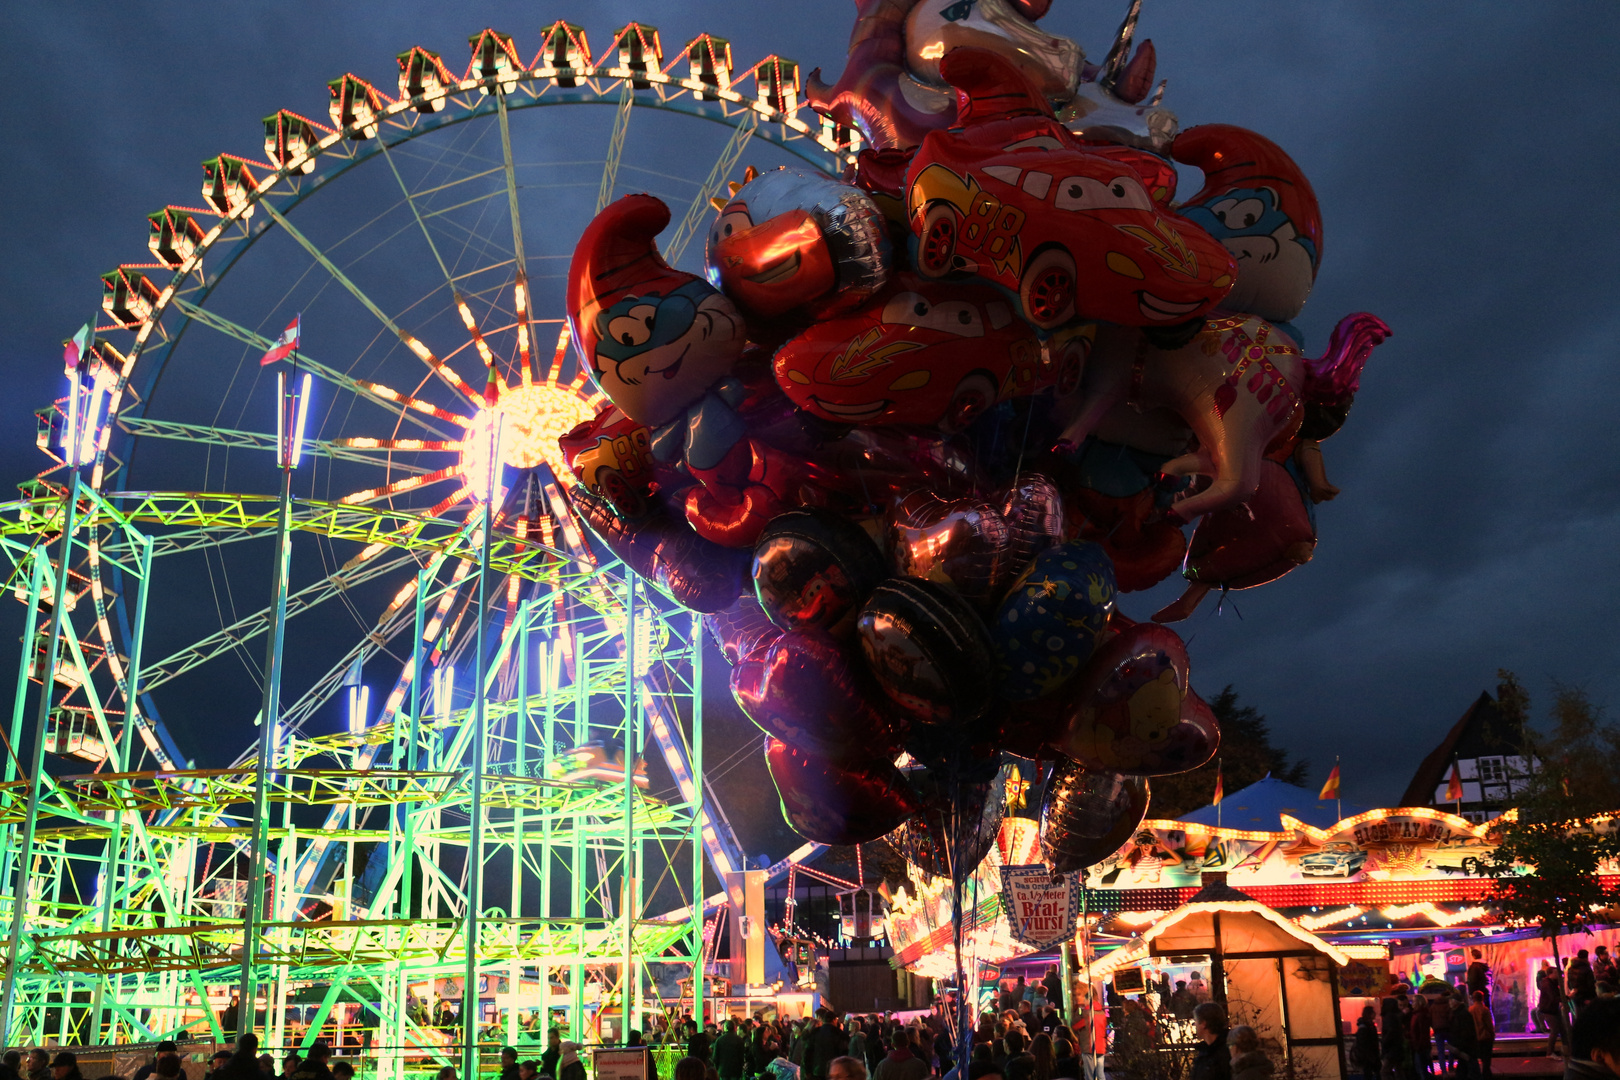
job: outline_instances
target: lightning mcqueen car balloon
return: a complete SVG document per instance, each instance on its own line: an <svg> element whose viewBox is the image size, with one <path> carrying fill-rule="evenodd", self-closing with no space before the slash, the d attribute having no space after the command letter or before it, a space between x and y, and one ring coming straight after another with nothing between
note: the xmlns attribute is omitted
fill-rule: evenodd
<svg viewBox="0 0 1620 1080"><path fill-rule="evenodd" d="M1208 313L1232 289L1237 269L1225 247L1197 226L1169 211L1168 169L1148 154L1127 155L1088 147L1053 118L1047 102L1008 61L984 50L961 48L947 54L940 67L961 93L960 127L928 134L908 168L906 202L911 229L918 239L915 268L928 278L973 273L1017 292L1026 319L1046 330L1080 317L1132 326L1173 326Z"/></svg>
<svg viewBox="0 0 1620 1080"><path fill-rule="evenodd" d="M957 431L999 400L1056 386L1060 394L1077 388L1096 328L1088 324L1054 334L1044 341L1014 312L1011 302L999 291L973 282L939 282L900 272L893 283L856 313L819 320L780 347L773 360L777 382L795 405L826 420L848 424L919 424Z"/></svg>

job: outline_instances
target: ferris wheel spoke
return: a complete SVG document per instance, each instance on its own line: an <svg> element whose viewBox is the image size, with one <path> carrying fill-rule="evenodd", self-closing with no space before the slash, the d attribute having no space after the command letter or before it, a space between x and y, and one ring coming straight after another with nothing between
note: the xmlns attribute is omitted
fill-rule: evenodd
<svg viewBox="0 0 1620 1080"><path fill-rule="evenodd" d="M507 192L515 258L517 269L513 290L519 349L520 381L526 387L532 383L534 376L532 364L530 313L527 269L516 174L513 157L505 92L498 89L496 93Z"/></svg>
<svg viewBox="0 0 1620 1080"><path fill-rule="evenodd" d="M315 360L301 350L293 353L299 367L309 371L330 384L383 407L390 415L404 419L443 439L449 437L447 432L408 412L402 414L397 407L407 401L404 395L375 383L359 380ZM272 344L271 340L224 317L176 296L173 302L192 319L215 330L259 349L267 350ZM423 408L413 405L414 411L429 416L439 416L465 426L465 419L436 408Z"/></svg>
<svg viewBox="0 0 1620 1080"><path fill-rule="evenodd" d="M119 417L118 425L129 434L141 437L184 441L190 444L272 452L276 451L276 437L272 435L139 417ZM350 438L335 440L305 440L304 453L336 460L343 460L375 465L379 463L375 451L402 450L436 451L458 449L459 444L442 441L398 439L388 440ZM393 460L389 468L414 474L427 473L428 467Z"/></svg>
<svg viewBox="0 0 1620 1080"><path fill-rule="evenodd" d="M462 467L459 463L426 473L401 479L382 486L358 491L344 496L336 501L341 505L350 506L363 505L450 479L459 479L462 474Z"/></svg>
<svg viewBox="0 0 1620 1080"><path fill-rule="evenodd" d="M219 656L244 646L267 631L274 614L273 608L267 607L231 624L193 644L153 663L143 665L141 691L147 692ZM342 570L288 596L286 614L288 618L310 610L353 587L387 574L416 560L412 554L407 553L383 560L374 560L353 568Z"/></svg>
<svg viewBox="0 0 1620 1080"><path fill-rule="evenodd" d="M717 195L748 145L758 126L758 115L752 112L736 128L725 146L717 157L706 180L700 188L666 246L664 258L672 266L678 261L700 226L715 210L709 201Z"/></svg>
<svg viewBox="0 0 1620 1080"><path fill-rule="evenodd" d="M634 98L631 81L627 78L622 82L619 102L596 202L596 213L600 213L612 199L612 195L623 151Z"/></svg>
<svg viewBox="0 0 1620 1080"><path fill-rule="evenodd" d="M437 357L427 345L399 326L323 252L298 230L267 199L259 203L281 227L364 306L392 333L443 381L475 405L482 400L457 374Z"/></svg>
<svg viewBox="0 0 1620 1080"><path fill-rule="evenodd" d="M454 287L454 280L427 227L416 201L394 162L392 155L384 144L382 153L388 164L436 262L447 283Z"/></svg>

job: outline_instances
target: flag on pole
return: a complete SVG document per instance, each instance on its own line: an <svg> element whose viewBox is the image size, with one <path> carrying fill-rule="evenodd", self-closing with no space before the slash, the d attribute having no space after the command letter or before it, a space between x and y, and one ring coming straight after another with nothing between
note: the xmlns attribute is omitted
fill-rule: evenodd
<svg viewBox="0 0 1620 1080"><path fill-rule="evenodd" d="M1339 798L1340 776L1340 766L1336 763L1327 778L1318 796L1319 801Z"/></svg>
<svg viewBox="0 0 1620 1080"><path fill-rule="evenodd" d="M81 361L89 350L92 334L91 324L87 323L64 345L64 373L71 376L77 372Z"/></svg>
<svg viewBox="0 0 1620 1080"><path fill-rule="evenodd" d="M1210 805L1218 807L1224 798L1222 773L1218 764L1213 797Z"/></svg>
<svg viewBox="0 0 1620 1080"><path fill-rule="evenodd" d="M1463 796L1463 788L1458 763L1454 761L1446 793L1446 801L1460 802Z"/></svg>
<svg viewBox="0 0 1620 1080"><path fill-rule="evenodd" d="M283 332L272 344L270 349L265 353L260 362L261 366L267 366L286 358L299 347L301 327L301 314L296 316Z"/></svg>

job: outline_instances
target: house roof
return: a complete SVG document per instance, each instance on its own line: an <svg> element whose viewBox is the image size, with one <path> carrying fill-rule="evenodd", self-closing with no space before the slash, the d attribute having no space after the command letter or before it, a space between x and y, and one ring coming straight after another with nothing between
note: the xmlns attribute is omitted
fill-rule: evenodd
<svg viewBox="0 0 1620 1080"><path fill-rule="evenodd" d="M1451 763L1456 757L1469 758L1494 754L1516 754L1522 752L1522 748L1490 693L1482 692L1449 730L1442 740L1419 765L1401 801L1401 806L1430 806L1435 804L1435 792L1447 779Z"/></svg>
<svg viewBox="0 0 1620 1080"><path fill-rule="evenodd" d="M1275 831L1280 828L1280 815L1286 814L1312 826L1326 829L1341 818L1339 807L1342 802L1344 817L1353 816L1371 808L1345 800L1317 801L1315 792L1268 776L1253 784L1225 796L1220 807L1208 806L1181 816L1181 821L1212 826L1219 825L1230 828Z"/></svg>

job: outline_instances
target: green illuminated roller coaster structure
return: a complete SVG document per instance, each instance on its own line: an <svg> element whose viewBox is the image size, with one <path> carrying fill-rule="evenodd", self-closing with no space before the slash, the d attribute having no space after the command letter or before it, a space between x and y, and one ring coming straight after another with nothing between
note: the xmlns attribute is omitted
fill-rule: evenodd
<svg viewBox="0 0 1620 1080"><path fill-rule="evenodd" d="M545 28L532 61L503 33L474 34L465 76L422 47L398 55L398 98L353 73L329 83L329 124L284 110L264 119L264 160L222 154L203 162L202 206L169 206L147 217L151 261L106 273L96 323L70 349L69 394L38 414L47 467L0 511L0 564L23 611L20 654L0 776L0 939L5 967L0 1044L106 1045L191 1034L227 1040L224 1002L246 987L237 1022L273 1046L308 1045L336 1007L363 1002L381 1075L450 1062L476 1067L478 1040L516 1041L523 1012L561 1007L571 1036L586 1041L605 1012L637 1026L680 975L693 990L682 1004L702 1016L707 920L725 901L702 884L750 866L703 775L703 623L597 547L574 510L556 439L603 404L571 350L561 312L562 267L584 223L622 189L650 189L677 208L665 255L680 260L744 155L837 171L858 148L855 137L800 108L797 65L776 56L737 70L726 40L702 34L667 60L655 28L629 23L596 60L582 29L561 21ZM421 997L456 999L483 1000L449 1033L420 1016ZM262 368L258 358L301 316L302 331L285 364ZM176 732L209 732L211 768L195 768ZM660 137L629 139L636 110L653 110ZM817 852L810 844L766 871L778 876ZM606 158L580 148L603 137ZM294 1030L287 1003L306 1006Z"/></svg>

